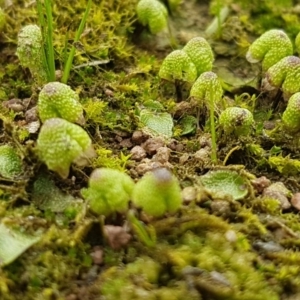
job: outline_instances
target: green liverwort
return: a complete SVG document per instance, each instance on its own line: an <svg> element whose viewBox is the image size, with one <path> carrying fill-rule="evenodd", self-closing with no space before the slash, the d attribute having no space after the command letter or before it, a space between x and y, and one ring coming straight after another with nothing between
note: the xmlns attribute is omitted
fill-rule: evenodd
<svg viewBox="0 0 300 300"><path fill-rule="evenodd" d="M8 145L1 145L0 148L0 176L2 176L8 178L12 178L16 176L21 174L23 169L22 168L22 161L21 159L14 148Z"/></svg>
<svg viewBox="0 0 300 300"><path fill-rule="evenodd" d="M300 130L300 92L298 92L293 95L292 95L288 101L288 103L287 107L282 116L282 121L286 130L291 132L292 133L299 132Z"/></svg>
<svg viewBox="0 0 300 300"><path fill-rule="evenodd" d="M45 64L43 45L41 29L36 25L27 25L21 29L18 35L18 42L17 49L16 53L19 59L22 66L29 69L33 77L40 86L46 82L47 82L47 67Z"/></svg>
<svg viewBox="0 0 300 300"><path fill-rule="evenodd" d="M213 70L212 69L214 59L214 55L210 45L209 44L206 40L205 38L200 37L196 37L192 39L191 39L182 50L187 53L191 60L193 62L197 69L197 74L198 76L204 72Z"/></svg>
<svg viewBox="0 0 300 300"><path fill-rule="evenodd" d="M132 192L134 187L134 182L128 175L121 171L113 169L107 168L101 168L93 171L91 175L89 180L89 184L88 188L82 189L81 193L85 199L89 202L90 208L94 213L107 216L113 213L118 212L122 213L126 211L128 207L128 203L131 197Z"/></svg>
<svg viewBox="0 0 300 300"><path fill-rule="evenodd" d="M271 90L277 88L281 88L285 99L287 99L293 94L300 91L300 57L292 56L285 57L268 69L263 80L263 90Z"/></svg>
<svg viewBox="0 0 300 300"><path fill-rule="evenodd" d="M246 59L251 63L256 63L262 61L262 68L263 72L267 71L269 68L285 57L293 54L293 46L291 41L285 32L277 29L273 29L268 31L263 34L251 44L246 55Z"/></svg>
<svg viewBox="0 0 300 300"><path fill-rule="evenodd" d="M168 17L168 13L166 8L160 1L156 0L140 0L138 3L136 8L138 19L144 26L148 25L149 29L152 34L155 34L167 27Z"/></svg>
<svg viewBox="0 0 300 300"><path fill-rule="evenodd" d="M49 169L58 173L63 179L68 177L70 165L73 163L82 166L86 165L89 159L94 156L94 152L90 138L86 131L78 125L69 122L63 119L57 118L53 118L45 121L41 128L37 141L37 148L39 157L46 164Z"/></svg>
<svg viewBox="0 0 300 300"><path fill-rule="evenodd" d="M79 97L77 93L71 89L68 85L58 82L50 82L44 86L39 95L38 102L38 110L40 118L43 122L48 119L57 117L62 118L70 122L80 124L84 123L83 113L83 109L79 101Z"/></svg>
<svg viewBox="0 0 300 300"><path fill-rule="evenodd" d="M160 68L159 75L160 78L173 82L178 81L184 81L192 83L196 80L197 74L197 69L196 67L187 54L187 53L182 50L175 50L168 55L164 60Z"/></svg>
<svg viewBox="0 0 300 300"><path fill-rule="evenodd" d="M150 172L146 173L136 184L133 191L132 198L135 205L142 208L147 214L157 217L162 216L167 212L171 213L175 213L180 207L182 202L181 191L177 178L168 170L164 168L160 168Z"/></svg>
<svg viewBox="0 0 300 300"><path fill-rule="evenodd" d="M214 105L215 107L221 101L223 93L223 89L220 81L218 77L214 72L209 71L201 74L195 82L192 87L190 93L190 95L198 105L198 108L201 109L204 107L210 108L210 94L212 91L214 100Z"/></svg>
<svg viewBox="0 0 300 300"><path fill-rule="evenodd" d="M223 128L224 132L228 135L232 133L236 136L248 135L250 132L254 121L252 113L247 109L238 107L230 107L226 109L220 114L219 121L220 126Z"/></svg>

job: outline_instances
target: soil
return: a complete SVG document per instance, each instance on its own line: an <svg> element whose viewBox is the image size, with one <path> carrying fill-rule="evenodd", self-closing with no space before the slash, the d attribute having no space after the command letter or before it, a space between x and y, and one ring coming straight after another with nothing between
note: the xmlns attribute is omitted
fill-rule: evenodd
<svg viewBox="0 0 300 300"><path fill-rule="evenodd" d="M68 174L49 170L39 153L37 141L42 125L37 107L39 94L43 86L32 75L29 69L22 67L16 53L18 32L24 25L38 23L35 3L28 0L0 1L7 20L0 34L0 146L11 146L20 165L8 164L13 168L22 168L15 176L8 175L0 168L0 296L2 300L26 300L53 299L79 300L156 299L251 300L270 299L293 300L300 299L300 229L299 132L291 132L282 126L281 117L288 104L280 91L267 92L261 89L262 72L260 63L251 64L244 58L250 44L266 30L282 27L293 41L300 28L299 3L292 1L223 1L229 10L221 25L209 36L206 31L221 7L220 1L164 1L169 13L169 27L156 34L151 34L146 26L142 26L137 19L136 10L137 0L94 1L83 33L78 43L68 84L78 95L84 112L80 125L91 139L93 148L80 164L72 163ZM84 197L92 172L100 168L116 169L129 176L136 185L147 172L163 168L169 170L180 186L182 205L178 208L153 216L130 200L125 210L115 209L105 216L91 208L90 202ZM212 71L220 78L224 93L221 107L215 110L217 149L217 160L212 159L213 146L208 104L193 101L189 95L193 83L164 81L158 75L163 59L175 49L182 49L189 40L198 36L205 37L213 49L215 58ZM86 6L86 1L81 0L72 5L53 1L54 37L56 80L61 81L65 55L65 44L69 50ZM219 122L219 115L224 108L234 106L247 109L255 116L247 134L236 134L234 130L227 132ZM155 201L161 197L149 187L144 195L155 194ZM6 163L0 150L0 163L3 167ZM199 123L196 117L199 109L201 105ZM114 183L117 187L122 182L117 179Z"/></svg>

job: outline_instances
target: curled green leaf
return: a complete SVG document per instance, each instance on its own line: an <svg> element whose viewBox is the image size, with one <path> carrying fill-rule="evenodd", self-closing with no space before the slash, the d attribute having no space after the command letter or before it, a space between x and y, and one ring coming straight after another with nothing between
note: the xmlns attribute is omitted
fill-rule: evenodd
<svg viewBox="0 0 300 300"><path fill-rule="evenodd" d="M140 0L137 5L136 9L139 21L145 26L148 25L149 29L152 34L155 34L163 30L163 29L167 27L167 23L168 13L166 8L160 1L154 0Z"/></svg>
<svg viewBox="0 0 300 300"><path fill-rule="evenodd" d="M214 55L210 45L204 38L200 37L196 37L192 39L191 39L182 50L187 53L191 60L193 62L197 69L197 74L198 76L204 72L213 70L212 69L214 59Z"/></svg>
<svg viewBox="0 0 300 300"><path fill-rule="evenodd" d="M161 66L159 73L159 77L172 82L179 81L194 82L197 76L197 69L196 67L189 57L184 51L180 50L175 50L168 55L164 60Z"/></svg>
<svg viewBox="0 0 300 300"><path fill-rule="evenodd" d="M212 96L213 100L215 106L219 103L222 97L223 93L223 91L221 83L218 77L214 72L209 71L201 74L195 82L192 87L190 92L190 96L198 103L200 109L204 106L208 108L210 107L211 94L212 92L213 98Z"/></svg>
<svg viewBox="0 0 300 300"><path fill-rule="evenodd" d="M268 31L263 34L251 44L246 55L246 59L251 63L256 63L262 60L262 70L266 71L272 66L285 57L293 54L293 46L291 41L287 35L283 30L273 29Z"/></svg>
<svg viewBox="0 0 300 300"><path fill-rule="evenodd" d="M83 124L83 109L79 101L79 97L77 93L71 89L68 85L58 82L50 82L44 86L39 95L38 102L38 109L40 118L43 122L51 118L61 118L73 123Z"/></svg>
<svg viewBox="0 0 300 300"><path fill-rule="evenodd" d="M265 77L263 81L263 88L266 90L271 90L275 88L281 88L284 94L285 98L287 98L293 94L300 91L300 58L293 56L287 56L282 59L267 70Z"/></svg>
<svg viewBox="0 0 300 300"><path fill-rule="evenodd" d="M40 159L46 164L49 169L58 173L63 178L68 177L70 165L73 163L80 165L86 165L90 157L94 157L94 149L93 151L91 140L88 134L79 126L71 123L63 119L57 118L53 118L45 121L42 127L37 140L37 148Z"/></svg>

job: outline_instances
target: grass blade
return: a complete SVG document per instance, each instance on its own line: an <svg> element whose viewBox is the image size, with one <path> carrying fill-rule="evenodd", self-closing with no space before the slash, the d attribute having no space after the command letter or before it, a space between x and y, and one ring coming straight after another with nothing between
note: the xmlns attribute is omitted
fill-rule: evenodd
<svg viewBox="0 0 300 300"><path fill-rule="evenodd" d="M90 10L92 2L92 0L89 0L87 4L87 6L81 21L78 29L76 33L74 41L68 57L68 59L64 67L63 75L62 79L62 83L67 83L69 77L70 71L72 67L73 60L75 53L75 49L76 51L75 45L79 40L82 33L84 29L85 24Z"/></svg>

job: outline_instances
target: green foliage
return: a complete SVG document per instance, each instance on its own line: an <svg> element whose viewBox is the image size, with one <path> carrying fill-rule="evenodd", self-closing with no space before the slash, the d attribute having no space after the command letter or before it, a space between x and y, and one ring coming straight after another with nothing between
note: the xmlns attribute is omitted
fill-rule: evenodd
<svg viewBox="0 0 300 300"><path fill-rule="evenodd" d="M79 26L76 32L74 41L72 45L71 49L69 53L68 58L64 65L63 75L62 80L63 83L67 83L72 66L76 48L75 47L76 43L78 43L81 35L83 32L86 22L88 16L91 8L92 2L92 0L88 0L85 11L83 15Z"/></svg>
<svg viewBox="0 0 300 300"><path fill-rule="evenodd" d="M273 29L268 31L263 34L251 44L246 55L246 59L251 63L256 63L262 61L262 70L265 72L271 67L285 57L293 54L293 47L292 43L286 33L281 30Z"/></svg>
<svg viewBox="0 0 300 300"><path fill-rule="evenodd" d="M178 81L194 82L197 76L197 71L196 67L189 57L184 51L180 50L176 50L167 55L167 56L164 60L160 68L159 75L160 78L173 82Z"/></svg>
<svg viewBox="0 0 300 300"><path fill-rule="evenodd" d="M96 124L100 124L103 122L104 116L103 118L105 108L107 107L108 103L98 99L97 99L88 98L83 100L83 109L85 113L85 117L87 121Z"/></svg>
<svg viewBox="0 0 300 300"><path fill-rule="evenodd" d="M70 166L73 162L79 165L85 165L89 159L95 155L92 147L91 140L87 133L79 126L71 123L63 119L57 118L53 118L45 121L40 131L37 141L37 148L38 154L41 160L46 163L47 167L51 170L57 172L62 178L66 178L68 175Z"/></svg>
<svg viewBox="0 0 300 300"><path fill-rule="evenodd" d="M121 171L108 168L101 168L93 171L91 175L89 180L89 184L88 188L82 190L81 192L83 196L88 202L91 210L95 213L99 215L103 215L107 216L113 213L118 212L123 213L127 210L129 201L131 197L132 192L134 185L133 181L128 175Z"/></svg>
<svg viewBox="0 0 300 300"><path fill-rule="evenodd" d="M150 215L158 217L163 215L168 212L173 213L177 211L180 207L182 202L180 186L178 181L176 177L171 174L168 170L164 168L160 168L155 170L151 172L146 173L136 184L133 191L132 198L135 205L142 207L145 212Z"/></svg>
<svg viewBox="0 0 300 300"><path fill-rule="evenodd" d="M97 156L92 162L92 167L95 168L103 167L108 168L117 169L124 172L127 164L130 158L130 155L124 155L122 151L119 155L114 154L112 150L104 148L105 147L96 146L95 151L97 155Z"/></svg>
<svg viewBox="0 0 300 300"><path fill-rule="evenodd" d="M42 4L41 0L36 1L37 6L39 25L41 27L43 44L43 56L44 64L47 68L47 77L48 81L55 81L55 63L54 59L53 36L53 28L52 5L52 0L44 0L44 3Z"/></svg>
<svg viewBox="0 0 300 300"><path fill-rule="evenodd" d="M168 13L166 8L160 1L156 0L140 0L137 5L136 9L138 18L141 23L145 26L148 25L149 29L152 34L155 34L167 27L168 17Z"/></svg>
<svg viewBox="0 0 300 300"><path fill-rule="evenodd" d="M44 123L47 119L54 118L62 118L70 122L83 123L83 108L79 102L79 98L78 94L69 87L69 86L59 82L50 82L44 86L39 95L38 104L38 109L40 118Z"/></svg>
<svg viewBox="0 0 300 300"><path fill-rule="evenodd" d="M245 198L249 192L249 188L250 184L246 177L232 170L220 169L222 170L214 170L210 171L206 174L200 177L201 182L207 191L211 194L214 199L222 199L228 197L232 198L234 200L239 200Z"/></svg>
<svg viewBox="0 0 300 300"><path fill-rule="evenodd" d="M219 123L220 125L223 129L226 134L229 135L232 133L236 136L248 135L250 132L252 128L254 121L252 113L247 109L246 108L234 107L230 107L221 112L219 119Z"/></svg>
<svg viewBox="0 0 300 300"><path fill-rule="evenodd" d="M42 4L41 0L37 0L37 8L39 19L39 23L42 29L42 33L45 49L44 55L45 61L45 65L47 65L47 69L48 81L55 81L55 64L54 51L53 28L53 21L52 0L46 0ZM68 57L64 62L64 67L62 81L63 83L67 83L72 66L73 60L75 53L75 43L78 43L80 37L82 33L92 4L92 0L89 0L86 6L85 12L81 19L80 25L76 32L74 42L69 53Z"/></svg>
<svg viewBox="0 0 300 300"><path fill-rule="evenodd" d="M286 176L296 176L300 171L300 161L296 159L292 159L288 156L284 157L282 155L278 155L276 156L271 156L268 158L268 162L271 167L271 168L275 169L280 173Z"/></svg>
<svg viewBox="0 0 300 300"><path fill-rule="evenodd" d="M142 124L142 130L151 135L156 136L161 136L167 138L171 138L173 134L173 119L171 115L169 113L165 112L154 112L153 110L147 109L141 109L139 117Z"/></svg>

